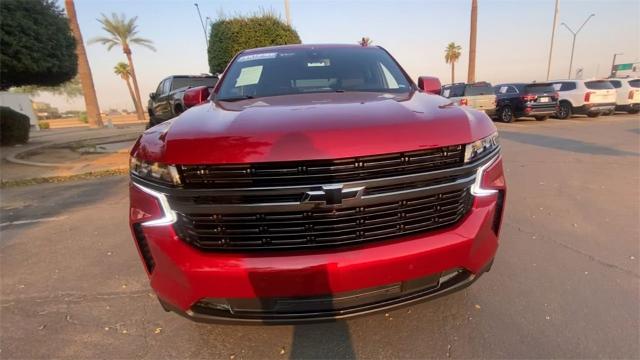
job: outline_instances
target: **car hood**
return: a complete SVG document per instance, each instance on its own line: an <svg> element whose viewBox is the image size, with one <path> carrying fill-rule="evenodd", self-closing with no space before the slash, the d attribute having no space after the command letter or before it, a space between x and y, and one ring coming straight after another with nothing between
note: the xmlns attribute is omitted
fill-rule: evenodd
<svg viewBox="0 0 640 360"><path fill-rule="evenodd" d="M359 93L345 93L307 94L271 97L231 102L208 102L190 109L176 118L147 130L132 149L132 155L145 160L174 164L203 164L306 160L339 158L390 153L468 143L486 136L495 131L495 126L485 114L468 108L455 106L442 97L419 92L404 94Z"/></svg>

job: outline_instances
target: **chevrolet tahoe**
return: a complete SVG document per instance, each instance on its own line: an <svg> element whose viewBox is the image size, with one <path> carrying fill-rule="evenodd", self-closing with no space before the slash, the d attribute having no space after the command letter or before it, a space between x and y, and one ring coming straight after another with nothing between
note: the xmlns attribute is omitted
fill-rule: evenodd
<svg viewBox="0 0 640 360"><path fill-rule="evenodd" d="M491 268L495 256L505 203L506 187L496 126L486 114L468 107L460 107L440 96L440 81L433 77L420 77L416 85L385 48L351 45L290 45L241 51L232 60L206 101L144 132L131 150L129 219L132 235L151 285L165 309L199 322L283 324L341 319L391 309L446 295L470 285Z"/></svg>

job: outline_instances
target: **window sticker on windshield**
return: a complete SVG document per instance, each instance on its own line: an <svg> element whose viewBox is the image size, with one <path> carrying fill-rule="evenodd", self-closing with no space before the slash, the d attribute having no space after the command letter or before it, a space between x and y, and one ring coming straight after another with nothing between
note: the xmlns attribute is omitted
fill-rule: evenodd
<svg viewBox="0 0 640 360"><path fill-rule="evenodd" d="M559 91L562 85L563 84L558 83L557 84L553 84L553 86L554 90Z"/></svg>
<svg viewBox="0 0 640 360"><path fill-rule="evenodd" d="M256 60L269 59L274 59L279 54L275 52L271 52L273 53L263 53L246 55L239 57L237 61L239 62L243 62Z"/></svg>
<svg viewBox="0 0 640 360"><path fill-rule="evenodd" d="M262 72L263 66L254 66L250 67L242 68L240 73L236 81L235 87L250 85L253 85L258 83Z"/></svg>
<svg viewBox="0 0 640 360"><path fill-rule="evenodd" d="M443 92L442 96L445 97L449 97L450 91L450 89L445 89Z"/></svg>
<svg viewBox="0 0 640 360"><path fill-rule="evenodd" d="M507 92L507 86L501 86L499 90L499 93L503 94Z"/></svg>

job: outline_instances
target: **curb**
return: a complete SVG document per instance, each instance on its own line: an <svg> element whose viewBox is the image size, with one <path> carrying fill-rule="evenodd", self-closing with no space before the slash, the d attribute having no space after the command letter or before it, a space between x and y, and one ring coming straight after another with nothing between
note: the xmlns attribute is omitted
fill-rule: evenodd
<svg viewBox="0 0 640 360"><path fill-rule="evenodd" d="M112 135L87 139L81 139L72 141L68 141L58 142L53 141L31 147L7 156L4 158L9 162L22 165L45 167L55 167L74 168L89 164L85 162L75 163L45 163L19 159L18 157L23 154L39 149L54 146L76 143L77 141L87 140L106 139L114 137L122 136L122 134L117 135Z"/></svg>
<svg viewBox="0 0 640 360"><path fill-rule="evenodd" d="M57 183L80 180L86 180L103 177L124 175L129 173L129 169L125 167L126 168L116 168L93 171L77 174L58 176L42 177L22 179L12 180L8 180L0 179L0 188L8 188L26 186L49 183Z"/></svg>

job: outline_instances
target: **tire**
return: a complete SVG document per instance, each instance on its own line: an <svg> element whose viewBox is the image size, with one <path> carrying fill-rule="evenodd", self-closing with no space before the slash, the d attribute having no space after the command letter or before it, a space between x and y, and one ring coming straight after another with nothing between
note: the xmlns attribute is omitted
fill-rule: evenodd
<svg viewBox="0 0 640 360"><path fill-rule="evenodd" d="M550 117L548 116L535 116L535 119L538 121L545 121Z"/></svg>
<svg viewBox="0 0 640 360"><path fill-rule="evenodd" d="M570 103L565 101L564 101L560 103L559 108L557 114L557 118L562 120L570 118L572 114L572 107Z"/></svg>
<svg viewBox="0 0 640 360"><path fill-rule="evenodd" d="M640 112L640 109L631 109L633 110L629 110L628 113L629 114L636 114Z"/></svg>
<svg viewBox="0 0 640 360"><path fill-rule="evenodd" d="M591 118L596 118L598 117L603 113L599 112L591 112L587 113L587 116Z"/></svg>
<svg viewBox="0 0 640 360"><path fill-rule="evenodd" d="M180 104L176 104L174 108L174 116L178 116L179 115L184 111L181 105Z"/></svg>
<svg viewBox="0 0 640 360"><path fill-rule="evenodd" d="M508 123L512 123L514 120L513 112L510 106L503 106L498 112L498 118L503 122Z"/></svg>

